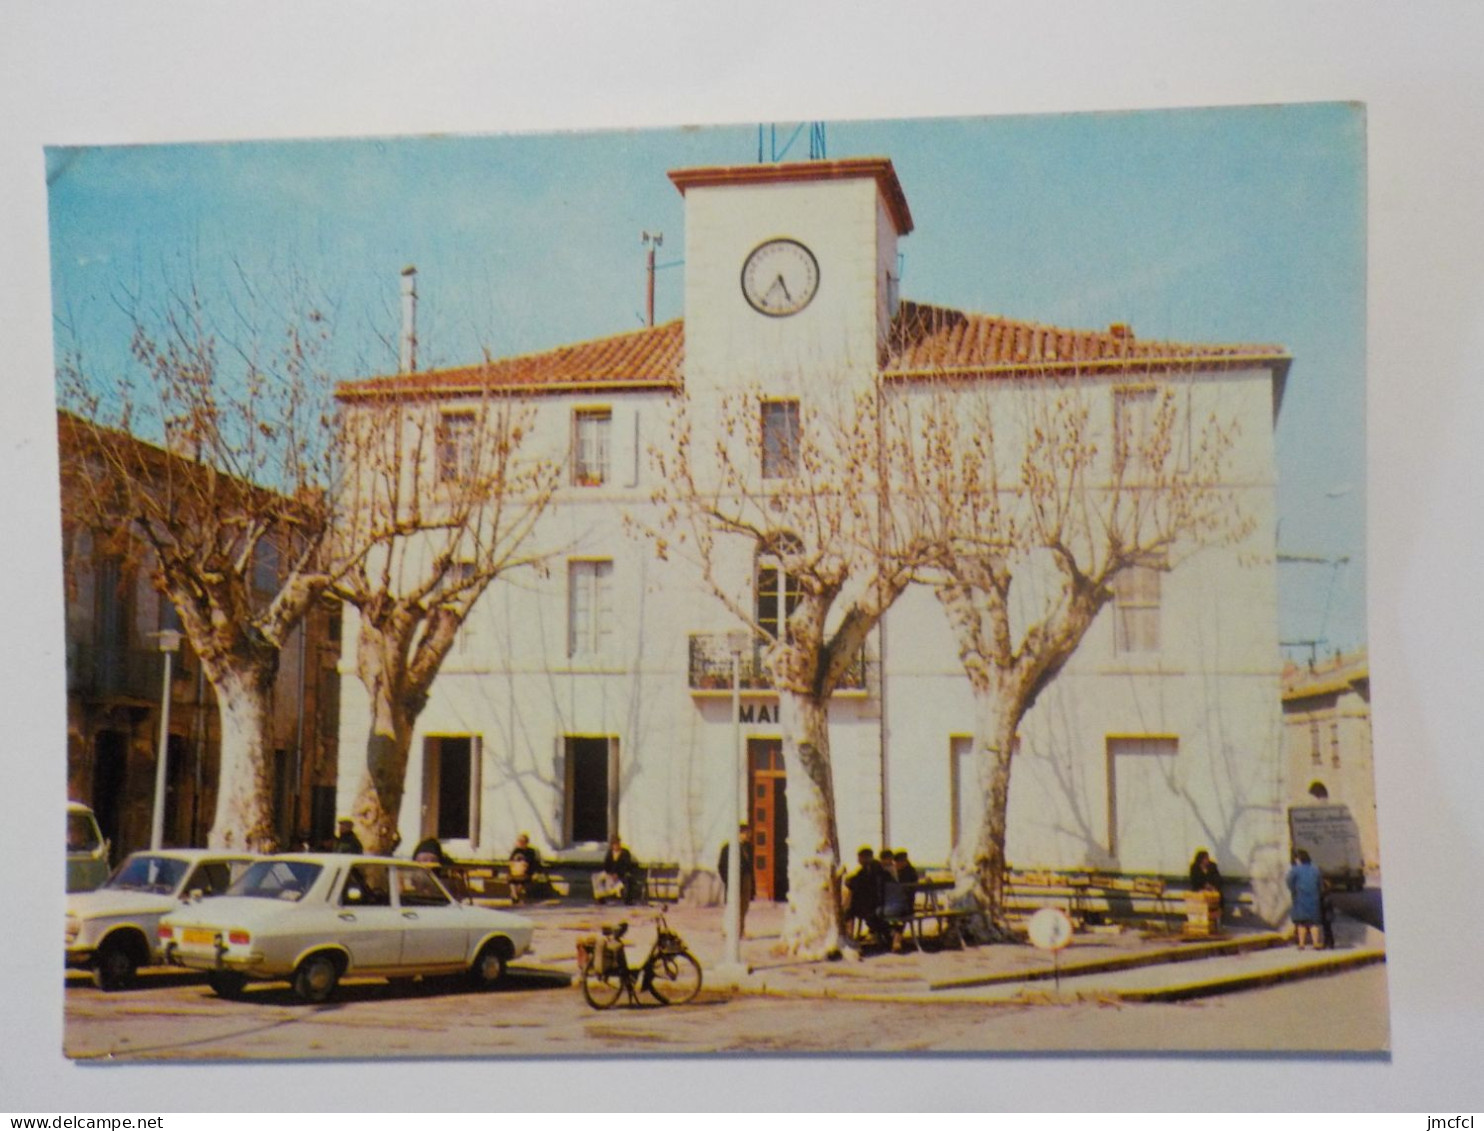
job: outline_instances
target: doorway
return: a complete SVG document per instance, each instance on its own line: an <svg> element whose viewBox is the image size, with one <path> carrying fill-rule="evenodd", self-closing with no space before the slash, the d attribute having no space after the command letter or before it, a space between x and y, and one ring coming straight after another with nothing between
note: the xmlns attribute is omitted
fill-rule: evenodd
<svg viewBox="0 0 1484 1131"><path fill-rule="evenodd" d="M566 812L568 816L567 843L605 843L617 829L617 739L606 736L565 736L564 743Z"/></svg>
<svg viewBox="0 0 1484 1131"><path fill-rule="evenodd" d="M421 835L436 837L439 841L471 838L472 817L476 795L473 790L473 766L477 745L473 736L431 736L425 739L424 747L422 823Z"/></svg>
<svg viewBox="0 0 1484 1131"><path fill-rule="evenodd" d="M754 892L757 899L780 901L787 899L788 884L786 775L783 762L781 738L749 738L748 743L750 822L753 847Z"/></svg>

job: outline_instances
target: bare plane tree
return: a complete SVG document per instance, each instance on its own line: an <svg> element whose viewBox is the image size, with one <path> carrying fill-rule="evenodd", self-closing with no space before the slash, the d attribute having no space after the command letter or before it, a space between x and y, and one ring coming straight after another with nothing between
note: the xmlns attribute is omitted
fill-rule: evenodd
<svg viewBox="0 0 1484 1131"><path fill-rule="evenodd" d="M861 673L867 637L912 578L917 547L882 504L879 486L883 469L881 399L873 385L853 394L840 390L832 405L824 395L810 401L780 401L751 390L722 397L716 426L701 440L692 432L692 405L683 401L672 427L669 450L651 452L662 485L653 498L664 509L660 529L650 532L662 557L672 553L694 557L709 589L762 642L764 668L779 696L784 761L788 779L789 901L782 939L792 953L819 958L841 947L840 854L828 720L830 698L852 673ZM752 598L753 573L738 574L737 562L766 560L785 580L780 609L765 619Z"/></svg>
<svg viewBox="0 0 1484 1131"><path fill-rule="evenodd" d="M532 457L526 449L535 417L534 407L492 394L452 411L414 395L359 397L348 410L347 484L337 536L352 548L371 538L377 545L337 578L331 591L360 612L355 668L372 702L365 766L351 811L360 837L370 852L390 851L395 841L414 726L429 697L431 687L477 599L497 577L521 566L541 566L544 553L530 538L557 485L561 464Z"/></svg>
<svg viewBox="0 0 1484 1131"><path fill-rule="evenodd" d="M237 321L229 334L214 325L194 290L174 296L152 317L135 316L132 348L138 372L106 380L88 372L76 355L60 364L58 377L63 435L65 501L75 518L113 541L113 550L137 554L159 592L169 599L217 697L221 718L221 771L209 841L212 846L271 850L277 841L271 814L271 696L285 639L345 564L331 553L332 489L337 473L336 423L329 382L318 364L329 334L324 317L313 309L271 341ZM340 546L353 557L365 547Z"/></svg>
<svg viewBox="0 0 1484 1131"><path fill-rule="evenodd" d="M1095 425L1095 408L1109 409L1108 385L1048 377L1021 382L1018 393L947 382L918 395L896 422L904 428L891 445L893 503L933 546L934 562L924 573L949 619L974 696L973 757L981 800L953 852L959 895L985 913L991 934L1004 935L1005 846L1012 757L1021 722L1071 659L1118 585L1159 577L1203 547L1240 541L1253 529L1231 485L1228 465L1237 426L1211 418L1195 429L1184 400L1169 385L1139 390L1138 403L1115 404L1112 430Z"/></svg>

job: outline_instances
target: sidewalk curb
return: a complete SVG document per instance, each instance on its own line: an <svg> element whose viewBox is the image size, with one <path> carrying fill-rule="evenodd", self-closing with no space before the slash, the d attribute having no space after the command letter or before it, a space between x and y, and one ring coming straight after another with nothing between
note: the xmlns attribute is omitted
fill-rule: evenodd
<svg viewBox="0 0 1484 1131"><path fill-rule="evenodd" d="M1289 966L1274 970L1152 989L1119 991L1112 992L1119 1000L1137 1003L1177 1002L1329 975L1386 961L1385 951L1376 949L1365 949L1299 965Z"/></svg>
<svg viewBox="0 0 1484 1131"><path fill-rule="evenodd" d="M1174 964L1237 954L1252 950L1261 950L1286 945L1287 940L1277 933L1264 933L1259 935L1205 943L1194 943L1141 953L1069 964L1059 967L1047 966L930 983L929 988L935 991L966 989L1014 983L1051 980L1133 969L1154 965Z"/></svg>

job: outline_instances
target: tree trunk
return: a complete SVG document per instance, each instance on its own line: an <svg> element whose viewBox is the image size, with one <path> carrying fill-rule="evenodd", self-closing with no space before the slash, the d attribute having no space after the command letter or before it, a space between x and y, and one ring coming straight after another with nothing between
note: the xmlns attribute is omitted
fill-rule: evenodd
<svg viewBox="0 0 1484 1131"><path fill-rule="evenodd" d="M1008 680L986 684L973 680L975 728L973 758L981 803L970 811L974 814L970 827L961 831L961 842L955 846L953 862L957 895L966 898L983 913L990 938L1002 940L1010 936L1004 901L1004 882L1007 863L1005 849L1009 792L1013 750L1024 708Z"/></svg>
<svg viewBox="0 0 1484 1131"><path fill-rule="evenodd" d="M390 853L396 845L412 734L418 711L412 709L408 694L405 652L398 633L379 630L368 621L364 621L357 653L358 673L369 694L372 719L366 750L366 765L357 788L351 815L365 849L371 853Z"/></svg>
<svg viewBox="0 0 1484 1131"><path fill-rule="evenodd" d="M270 852L278 848L271 807L272 693L276 671L276 651L273 663L260 663L220 674L212 682L217 698L221 723L220 762L216 808L208 843L210 848Z"/></svg>
<svg viewBox="0 0 1484 1131"><path fill-rule="evenodd" d="M828 699L780 688L780 717L783 734L783 756L787 777L789 898L781 938L790 953L808 958L823 958L840 949L839 849L829 744Z"/></svg>

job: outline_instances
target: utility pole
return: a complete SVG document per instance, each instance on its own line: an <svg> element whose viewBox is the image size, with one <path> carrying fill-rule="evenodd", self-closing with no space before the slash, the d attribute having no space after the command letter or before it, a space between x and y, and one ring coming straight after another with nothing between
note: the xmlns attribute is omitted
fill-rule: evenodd
<svg viewBox="0 0 1484 1131"><path fill-rule="evenodd" d="M652 328L655 323L655 297L656 253L663 240L663 233L643 231L641 235L641 243L647 247L646 268L646 290L645 325Z"/></svg>

